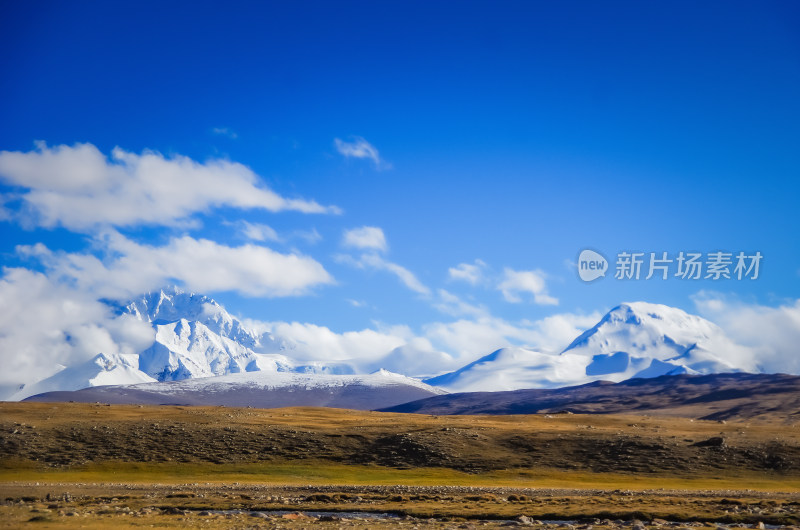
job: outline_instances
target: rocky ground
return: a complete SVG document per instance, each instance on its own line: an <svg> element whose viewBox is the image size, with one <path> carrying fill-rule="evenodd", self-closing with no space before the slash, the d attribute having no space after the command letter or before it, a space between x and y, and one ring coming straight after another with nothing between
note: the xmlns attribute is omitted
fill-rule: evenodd
<svg viewBox="0 0 800 530"><path fill-rule="evenodd" d="M797 425L780 422L695 421L690 419L562 414L511 416L432 416L361 412L331 409L260 409L213 407L160 407L59 403L0 403L0 526L74 527L341 528L461 528L527 526L581 530L709 527L796 527L800 522L800 432ZM565 487L546 486L553 479Z"/></svg>
<svg viewBox="0 0 800 530"><path fill-rule="evenodd" d="M432 416L360 412L337 409L262 409L211 407L172 407L62 403L0 403L0 459L11 459L64 468L99 462L263 463L308 460L399 468L442 467L473 473L512 468L549 468L599 473L674 474L694 475L751 471L800 476L800 427L796 424L699 421L689 419L560 414L513 416Z"/></svg>
<svg viewBox="0 0 800 530"><path fill-rule="evenodd" d="M462 528L528 526L569 530L587 530L609 528L752 528L779 527L796 528L800 518L800 493L668 490L658 491L445 487L381 486L278 486L230 484L125 484L57 483L41 484L16 482L3 485L5 499L0 509L4 526L38 525L98 527L181 526L220 528L394 528Z"/></svg>

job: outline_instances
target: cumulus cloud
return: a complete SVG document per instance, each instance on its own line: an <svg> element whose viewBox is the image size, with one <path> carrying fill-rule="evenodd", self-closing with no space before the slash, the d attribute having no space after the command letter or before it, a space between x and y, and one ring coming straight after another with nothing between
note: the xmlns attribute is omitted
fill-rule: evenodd
<svg viewBox="0 0 800 530"><path fill-rule="evenodd" d="M302 361L339 361L352 366L361 373L368 373L382 368L416 377L426 377L459 367L452 356L435 348L427 338L417 335L406 325L385 326L375 321L373 329L364 329L356 331L336 332L327 327L308 323L290 322L268 322L245 320L245 324L259 333L269 333L287 348L281 352Z"/></svg>
<svg viewBox="0 0 800 530"><path fill-rule="evenodd" d="M231 247L203 239L177 237L160 246L140 244L110 230L92 241L95 253L53 251L42 244L16 247L19 258L38 262L44 273L22 268L5 268L0 283L0 359L6 371L0 376L0 399L10 396L21 384L31 383L50 376L64 366L76 365L100 353L138 353L150 345L154 337L152 328L130 316L117 316L101 299L123 300L170 283L176 283L196 292L236 291L246 296L278 297L302 294L319 285L334 282L319 262L300 254L284 254L253 244ZM387 344L386 352L396 347L396 343Z"/></svg>
<svg viewBox="0 0 800 530"><path fill-rule="evenodd" d="M404 326L397 326L382 330L367 329L337 333L327 327L309 323L289 322L268 322L260 324L259 329L270 332L274 337L288 346L290 355L305 360L352 361L357 365L368 364L380 358L413 338L410 329Z"/></svg>
<svg viewBox="0 0 800 530"><path fill-rule="evenodd" d="M364 372L384 368L414 376L430 376L457 369L501 347L520 346L547 353L557 354L572 342L576 337L599 321L603 314L596 311L588 314L560 313L537 320L508 321L491 315L486 308L466 303L447 291L439 290L436 305L447 305L442 311L461 317L456 320L432 322L414 330L404 325L388 326L375 322L374 328L338 333L327 327L309 323L290 322L247 322L261 332L268 332L288 346L287 355L307 360L345 361Z"/></svg>
<svg viewBox="0 0 800 530"><path fill-rule="evenodd" d="M205 239L197 239L187 236L172 238L166 245L156 246L136 243L113 230L96 239L95 244L103 248L103 256L99 257L94 254L55 252L41 244L18 247L18 254L40 260L52 276L97 296L118 299L144 292L169 283L177 283L190 290L207 293L222 291L235 291L245 296L284 297L306 294L316 286L333 283L333 279L320 263L307 256L296 254L283 254L262 246L251 244L234 247L224 245Z"/></svg>
<svg viewBox="0 0 800 530"><path fill-rule="evenodd" d="M800 374L800 358L797 354L797 346L800 342L800 298L775 307L744 303L739 299L715 292L701 291L692 297L699 314L719 325L730 339L747 349L755 365L762 371L770 373L778 372Z"/></svg>
<svg viewBox="0 0 800 530"><path fill-rule="evenodd" d="M364 226L363 227L346 230L343 236L342 244L346 247L361 249L375 250L385 252L388 248L385 236L383 231L380 227Z"/></svg>
<svg viewBox="0 0 800 530"><path fill-rule="evenodd" d="M476 285L483 280L484 272L487 266L486 263L479 259L475 259L474 264L463 263L448 269L448 277L452 280L464 281L472 285Z"/></svg>
<svg viewBox="0 0 800 530"><path fill-rule="evenodd" d="M104 226L130 227L140 225L179 225L196 213L223 206L244 209L263 209L274 212L291 210L306 213L341 213L336 206L323 206L314 201L285 198L264 186L257 175L245 165L215 158L202 164L184 156L166 157L150 150L137 155L117 147L112 151L110 159L89 143L48 147L41 141L33 152L0 151L0 182L23 189L17 196L23 207L17 214L24 223L50 228L60 226L83 233Z"/></svg>
<svg viewBox="0 0 800 530"><path fill-rule="evenodd" d="M553 297L548 294L545 280L545 274L540 270L518 271L508 268L504 268L503 277L497 287L502 293L507 302L518 303L522 302L521 294L528 294L532 295L534 303L541 305L558 305L558 299Z"/></svg>
<svg viewBox="0 0 800 530"><path fill-rule="evenodd" d="M451 371L461 367L453 357L446 353L435 349L427 338L415 337L382 357L368 366L370 372L381 368L395 372L407 374L422 378L438 375L446 371Z"/></svg>
<svg viewBox="0 0 800 530"><path fill-rule="evenodd" d="M4 369L0 372L0 399L10 396L21 384L29 384L52 375L64 366L81 363L101 352L110 354L123 353L137 353L151 344L155 333L150 326L128 315L119 316L90 294L53 280L44 274L21 268L5 268L0 283L0 348L0 360Z"/></svg>
<svg viewBox="0 0 800 530"><path fill-rule="evenodd" d="M336 137L334 143L337 150L340 154L347 158L370 159L377 169L390 169L391 165L386 162L381 158L377 149L363 138L357 136L350 142L344 141Z"/></svg>
<svg viewBox="0 0 800 530"><path fill-rule="evenodd" d="M548 353L561 351L581 333L596 323L603 316L598 312L587 314L560 313L535 321L524 320L520 322L512 322L486 314L472 319L462 319L452 322L436 322L424 326L424 336L436 347L448 352L463 365L502 347L513 346L521 346Z"/></svg>

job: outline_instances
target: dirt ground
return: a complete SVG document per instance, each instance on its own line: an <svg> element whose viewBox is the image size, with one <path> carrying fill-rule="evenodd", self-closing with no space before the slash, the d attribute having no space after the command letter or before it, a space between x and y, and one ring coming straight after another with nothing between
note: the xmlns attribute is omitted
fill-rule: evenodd
<svg viewBox="0 0 800 530"><path fill-rule="evenodd" d="M0 403L0 459L20 460L52 467L71 467L91 463L119 461L129 462L240 463L320 460L335 463L384 466L396 468L440 467L475 473L498 469L542 467L600 473L620 472L641 474L720 475L748 471L800 476L800 426L775 423L720 422L683 419L590 415L462 416L429 416L311 408L262 410L215 407L170 407L59 403Z"/></svg>
<svg viewBox="0 0 800 530"><path fill-rule="evenodd" d="M461 528L527 526L569 529L648 527L678 528L727 526L760 528L760 524L792 526L800 522L800 493L737 491L683 491L583 490L471 487L357 486L280 486L228 484L177 484L5 483L3 487L4 503L0 508L1 523L7 527L34 525L41 527L156 527L261 528L389 528L405 526L412 528Z"/></svg>
<svg viewBox="0 0 800 530"><path fill-rule="evenodd" d="M54 528L165 527L244 528L460 528L530 526L576 530L631 527L635 530L650 528L796 526L800 521L800 428L781 422L723 422L668 418L560 414L515 416L432 416L362 412L331 409L238 409L219 407L161 407L60 403L0 403L0 526Z"/></svg>

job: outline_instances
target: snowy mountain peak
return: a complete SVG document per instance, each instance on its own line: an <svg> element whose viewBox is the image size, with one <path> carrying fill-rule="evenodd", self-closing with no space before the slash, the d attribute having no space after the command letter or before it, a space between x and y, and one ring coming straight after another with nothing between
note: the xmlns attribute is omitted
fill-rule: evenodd
<svg viewBox="0 0 800 530"><path fill-rule="evenodd" d="M270 351L280 351L280 346L276 345L269 334L260 335L249 329L245 328L239 320L232 316L218 303L210 297L186 292L176 287L173 286L147 293L125 305L125 312L156 326L183 320L199 322L218 335L229 338L247 348L255 350L262 346L267 346Z"/></svg>
<svg viewBox="0 0 800 530"><path fill-rule="evenodd" d="M502 348L454 372L425 380L430 384L439 385L451 391L479 391L553 387L585 383L596 380L620 381L634 377L651 377L680 374L702 374L741 371L758 371L741 347L732 342L718 326L702 318L668 306L643 302L623 303L610 311L594 326L583 333L558 355L552 355L522 348Z"/></svg>
<svg viewBox="0 0 800 530"><path fill-rule="evenodd" d="M703 374L738 371L756 372L752 354L728 339L719 327L702 318L668 306L643 302L620 304L610 311L595 325L583 333L559 354L520 347L501 348L453 372L426 379L426 383L454 391L481 391L546 388L585 383L596 380L620 381L633 377L654 377L667 374ZM122 311L148 323L154 330L155 341L139 353L125 356L100 354L82 364L68 368L17 395L31 395L32 391L73 389L101 385L151 381L173 381L239 374L244 378L246 373L355 375L359 370L347 363L322 360L297 360L284 355L288 351L268 333L257 333L231 315L213 299L171 287L145 294L129 302ZM373 381L395 382L413 386L419 382L393 372L421 374L431 358L414 349L402 346L360 368L365 371L380 369L365 377Z"/></svg>
<svg viewBox="0 0 800 530"><path fill-rule="evenodd" d="M155 381L156 380L138 369L138 355L113 354L99 353L95 357L75 366L68 367L52 376L29 386L25 386L9 399L14 400L20 400L35 394L52 391L69 391L93 386L135 384Z"/></svg>
<svg viewBox="0 0 800 530"><path fill-rule="evenodd" d="M202 320L203 318L216 316L225 320L232 320L231 316L215 301L207 296L188 293L175 286L169 286L156 291L149 292L128 303L125 308L127 312L146 322L173 321L183 318L194 320Z"/></svg>
<svg viewBox="0 0 800 530"><path fill-rule="evenodd" d="M383 380L385 384L400 383L421 388L431 388L431 387L419 379L413 378L406 375L394 372L381 368L371 373L367 376L370 380L376 383ZM444 391L437 389L436 392L444 393Z"/></svg>
<svg viewBox="0 0 800 530"><path fill-rule="evenodd" d="M661 360L685 353L695 346L723 336L722 330L714 324L698 316L691 315L679 309L663 305L643 302L623 303L610 311L594 326L575 339L562 353L570 352L589 355L604 354L612 354L622 351L632 354L643 353Z"/></svg>
<svg viewBox="0 0 800 530"><path fill-rule="evenodd" d="M329 363L321 361L298 363L278 353L286 348L268 333L257 333L232 316L218 303L210 297L186 292L176 287L169 287L160 290L147 293L127 304L124 311L152 325L156 333L154 343L138 355L138 364L141 371L160 381L171 381L258 371L318 373L353 373L352 368L342 363Z"/></svg>
<svg viewBox="0 0 800 530"><path fill-rule="evenodd" d="M737 354L741 349L726 337L719 327L705 319L668 306L643 302L624 303L611 310L597 324L578 337L560 355L576 355L589 359L584 371L587 377L619 381L632 377L654 377L667 374L727 372L756 369L748 364L741 364Z"/></svg>
<svg viewBox="0 0 800 530"><path fill-rule="evenodd" d="M552 386L561 381L567 381L574 373L570 364L563 362L567 359L529 349L516 347L508 347L499 349L453 372L424 380L428 384L438 386L454 391L511 390L521 388L546 387Z"/></svg>

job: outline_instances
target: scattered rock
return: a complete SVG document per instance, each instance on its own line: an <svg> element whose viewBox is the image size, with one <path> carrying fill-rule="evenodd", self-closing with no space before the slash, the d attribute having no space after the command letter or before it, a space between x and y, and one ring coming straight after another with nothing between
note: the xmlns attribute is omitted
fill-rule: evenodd
<svg viewBox="0 0 800 530"><path fill-rule="evenodd" d="M695 448L696 447L721 448L725 446L725 441L723 437L713 437L708 439L692 444Z"/></svg>

